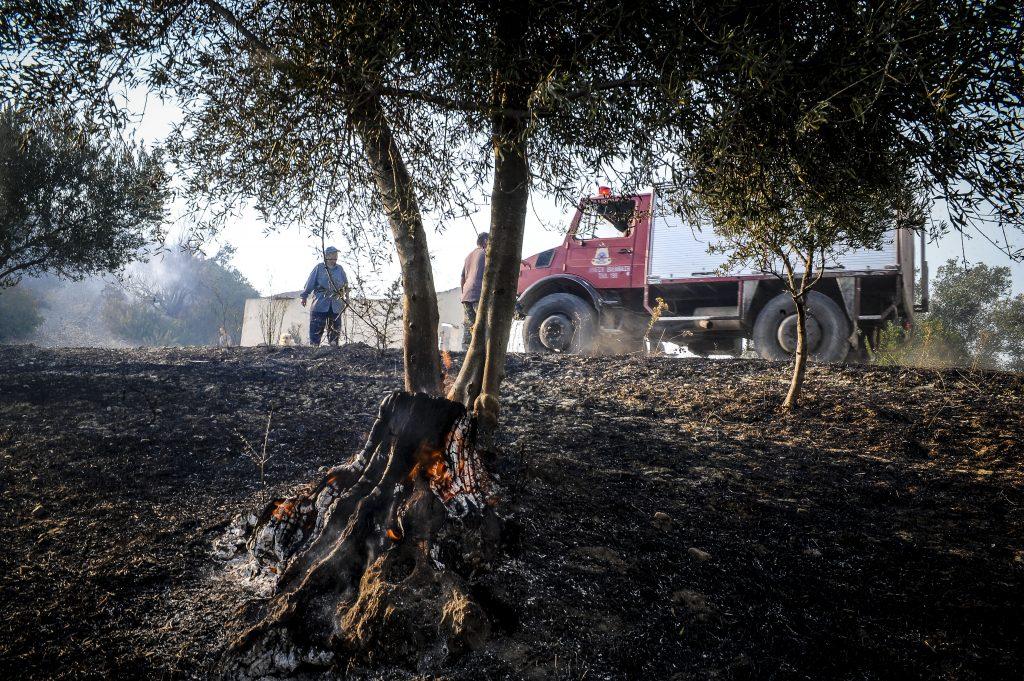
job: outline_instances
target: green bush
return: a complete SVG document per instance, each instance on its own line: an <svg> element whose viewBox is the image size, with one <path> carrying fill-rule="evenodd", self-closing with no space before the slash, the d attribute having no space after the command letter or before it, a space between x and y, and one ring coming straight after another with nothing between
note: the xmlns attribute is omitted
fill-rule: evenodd
<svg viewBox="0 0 1024 681"><path fill-rule="evenodd" d="M132 299L111 288L104 292L103 305L101 314L107 328L115 332L120 337L130 342L148 346L165 346L177 344L180 333L180 324L143 301Z"/></svg>
<svg viewBox="0 0 1024 681"><path fill-rule="evenodd" d="M43 320L43 316L39 311L39 305L35 297L28 291L20 287L0 289L0 342L23 340L30 337Z"/></svg>
<svg viewBox="0 0 1024 681"><path fill-rule="evenodd" d="M943 368L968 365L971 360L959 349L961 345L956 336L945 328L941 320L933 318L921 318L908 333L900 326L890 321L881 330L878 341L875 347L868 346L869 356L873 364L888 366L900 365L927 368Z"/></svg>

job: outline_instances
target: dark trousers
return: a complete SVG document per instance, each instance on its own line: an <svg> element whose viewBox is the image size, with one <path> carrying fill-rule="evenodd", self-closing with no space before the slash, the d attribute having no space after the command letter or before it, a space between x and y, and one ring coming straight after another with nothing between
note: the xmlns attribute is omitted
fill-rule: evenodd
<svg viewBox="0 0 1024 681"><path fill-rule="evenodd" d="M336 314L329 311L327 312L310 312L310 318L309 337L311 346L320 346L322 335L325 329L327 330L328 342L332 345L338 345L341 325L341 313Z"/></svg>
<svg viewBox="0 0 1024 681"><path fill-rule="evenodd" d="M472 329L476 322L477 310L479 301L463 302L464 314L463 351L467 351L471 340Z"/></svg>

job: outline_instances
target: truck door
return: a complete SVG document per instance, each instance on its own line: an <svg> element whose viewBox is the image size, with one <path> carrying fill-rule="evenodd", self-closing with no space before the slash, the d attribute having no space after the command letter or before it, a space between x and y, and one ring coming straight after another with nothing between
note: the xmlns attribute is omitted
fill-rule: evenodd
<svg viewBox="0 0 1024 681"><path fill-rule="evenodd" d="M637 227L639 220L636 201L631 198L586 199L581 205L577 220L569 236L566 257L566 272L582 277L598 288L625 288L630 286L636 251Z"/></svg>

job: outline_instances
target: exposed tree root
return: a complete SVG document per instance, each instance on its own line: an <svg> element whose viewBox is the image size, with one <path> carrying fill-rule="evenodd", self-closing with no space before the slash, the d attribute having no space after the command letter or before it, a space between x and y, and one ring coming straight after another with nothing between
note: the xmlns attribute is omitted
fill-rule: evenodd
<svg viewBox="0 0 1024 681"><path fill-rule="evenodd" d="M415 668L476 647L488 638L489 622L483 610L472 600L462 574L487 565L495 558L501 526L492 507L495 491L476 448L476 422L461 404L438 397L397 392L384 400L364 448L347 464L331 470L320 483L291 498L272 502L261 516L248 545L256 562L279 574L275 597L257 614L255 623L232 643L225 670L235 677L263 677L294 673L304 667L340 666L349 661L374 662L381 659Z"/></svg>

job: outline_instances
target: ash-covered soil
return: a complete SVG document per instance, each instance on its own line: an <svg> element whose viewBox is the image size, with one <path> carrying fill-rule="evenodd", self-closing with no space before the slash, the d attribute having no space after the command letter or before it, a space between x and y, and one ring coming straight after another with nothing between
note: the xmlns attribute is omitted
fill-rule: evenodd
<svg viewBox="0 0 1024 681"><path fill-rule="evenodd" d="M497 572L475 577L475 593L496 621L492 643L446 668L418 676L398 670L350 670L359 678L663 679L745 678L1019 679L1024 668L1024 421L1024 379L1020 375L838 366L811 368L804 410L790 416L778 413L789 372L783 365L754 361L512 356L509 363L500 470L510 518L508 552ZM0 350L0 489L8 517L0 526L0 678L208 678L246 593L211 551L233 516L343 460L359 447L383 396L400 385L400 357L355 346L339 350L283 349L49 350L11 346ZM265 492L241 438L258 447L271 412Z"/></svg>

